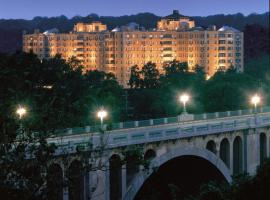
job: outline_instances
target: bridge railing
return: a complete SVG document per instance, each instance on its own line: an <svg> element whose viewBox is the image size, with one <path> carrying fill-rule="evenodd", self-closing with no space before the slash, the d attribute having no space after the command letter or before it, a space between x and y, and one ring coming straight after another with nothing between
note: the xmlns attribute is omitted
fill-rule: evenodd
<svg viewBox="0 0 270 200"><path fill-rule="evenodd" d="M197 114L179 115L175 117L160 118L154 119L135 121L131 121L116 123L108 124L104 124L104 128L107 130L117 130L134 128L141 127L154 126L168 124L185 122L189 121L190 122L194 121L207 120L224 118L231 117L241 116L255 114L254 110L252 109L247 109L245 110L230 111L222 112L221 112ZM99 131L101 127L100 125L95 125L97 126L76 127L72 128L60 129L55 131L54 134L56 136L73 135L87 133L95 133ZM257 109L256 113L263 113L270 112L270 107L262 107Z"/></svg>

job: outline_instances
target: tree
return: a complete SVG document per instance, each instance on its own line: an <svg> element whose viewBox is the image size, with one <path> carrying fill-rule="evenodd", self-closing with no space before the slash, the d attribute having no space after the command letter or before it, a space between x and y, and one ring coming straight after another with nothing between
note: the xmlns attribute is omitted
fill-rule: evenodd
<svg viewBox="0 0 270 200"><path fill-rule="evenodd" d="M90 123L94 124L96 120L95 113L102 106L109 110L110 115L109 122L113 122L122 120L124 114L122 106L124 99L124 91L117 81L115 76L110 73L106 73L95 70L93 71L88 71L84 76L86 83L89 87L87 91L88 91L87 99L88 105L86 109L88 112L88 118ZM89 118L89 111L93 112Z"/></svg>
<svg viewBox="0 0 270 200"><path fill-rule="evenodd" d="M137 65L131 67L131 71L129 83L131 89L134 88L139 88L142 81L140 77L140 73L139 69Z"/></svg>
<svg viewBox="0 0 270 200"><path fill-rule="evenodd" d="M160 75L158 69L156 68L156 64L152 63L153 62L149 62L143 66L141 71L140 72L141 75L143 79L142 79L141 83L141 87L144 88L157 88L159 85L159 81L158 79Z"/></svg>
<svg viewBox="0 0 270 200"><path fill-rule="evenodd" d="M244 39L245 47L244 51L245 57L245 61L249 61L249 60L254 58L258 58L263 55L269 55L270 53L270 40L269 36L270 32L269 26L268 28L266 28L258 24L248 24L250 25L246 25L244 29ZM269 21L269 16L268 19Z"/></svg>
<svg viewBox="0 0 270 200"><path fill-rule="evenodd" d="M47 179L46 175L46 171L48 171L48 163L53 160L54 153L56 148L53 144L47 144L47 143L44 137L35 138L28 134L29 133L24 132L24 137L21 137L21 139L17 139L16 142L2 143L0 146L0 165L1 169L0 174L0 193L2 198L11 200L14 199L46 199L46 183Z"/></svg>
<svg viewBox="0 0 270 200"><path fill-rule="evenodd" d="M187 62L181 63L175 60L170 63L164 66L165 73L160 79L161 84L161 88L160 93L161 99L160 101L165 103L168 105L164 105L167 115L176 115L181 113L181 108L179 104L179 94L184 92L188 93L192 96L192 100L189 104L188 109L192 112L200 112L204 109L201 104L201 95L204 91L205 79L205 75L204 70L199 66L197 64L195 69L194 67L194 71L188 71L188 66ZM170 99L169 102L164 99Z"/></svg>
<svg viewBox="0 0 270 200"><path fill-rule="evenodd" d="M257 80L262 82L266 81L270 81L270 59L269 55L263 55L265 56L261 56L258 58L251 59L246 63L245 68L245 73L251 76L252 76L257 79Z"/></svg>
<svg viewBox="0 0 270 200"><path fill-rule="evenodd" d="M243 109L249 106L249 96L246 94L251 94L257 92L258 85L256 80L250 76L246 74L237 72L232 70L225 72L221 71L216 73L213 77L206 82L205 90L203 94L203 98L202 101L205 107L205 111L208 112L225 111L239 109Z"/></svg>
<svg viewBox="0 0 270 200"><path fill-rule="evenodd" d="M179 73L188 72L188 66L187 62L182 62L182 63L176 60L173 60L173 61L169 63L164 65L165 76L173 76L179 74Z"/></svg>
<svg viewBox="0 0 270 200"><path fill-rule="evenodd" d="M1 135L0 146L0 197L7 199L51 199L49 189L47 183L53 183L48 174L55 178L53 171L49 167L56 159L60 159L67 164L72 156L79 157L82 162L80 169L84 171L91 170L95 171L104 170L105 163L100 162L102 155L106 150L106 141L108 136L104 130L100 130L101 140L101 144L95 148L90 143L87 150L77 146L77 152L71 155L63 149L59 148L53 144L47 144L47 138L58 134L58 129L63 128L93 124L95 123L95 111L102 105L111 110L111 119L106 122L120 121L122 112L121 107L122 103L123 89L118 83L114 75L102 72L94 71L90 71L83 74L81 68L80 62L71 59L67 62L57 55L53 58L40 61L33 53L18 53L9 55L0 55L0 97L6 101L0 101L1 116L0 114L0 131ZM23 118L19 120L15 112L19 103L27 107L27 115ZM89 158L100 163L98 166L89 166ZM67 181L65 180L60 184L72 184L74 177ZM63 154L57 156L54 154L56 149Z"/></svg>
<svg viewBox="0 0 270 200"><path fill-rule="evenodd" d="M48 169L48 165L54 158L55 146L46 142L46 138L54 133L56 128L71 126L75 121L71 114L73 110L76 113L77 106L73 104L82 100L77 97L82 96L84 89L82 82L81 70L78 68L74 69L58 55L51 59L40 61L33 53L22 53L19 52L9 55L2 54L0 62L0 97L5 101L0 101L0 108L1 112L0 121L0 132L1 136L0 145L0 191L2 198L9 199L46 199L45 191L47 178L45 173ZM27 110L27 115L23 118L19 120L15 112L19 104L26 106ZM77 87L82 89L78 91ZM33 134L38 132L39 134Z"/></svg>

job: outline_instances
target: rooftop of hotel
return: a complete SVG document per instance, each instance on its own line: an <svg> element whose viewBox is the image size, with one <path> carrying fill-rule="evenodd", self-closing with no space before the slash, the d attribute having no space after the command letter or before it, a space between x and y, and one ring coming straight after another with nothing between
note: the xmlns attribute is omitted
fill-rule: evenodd
<svg viewBox="0 0 270 200"><path fill-rule="evenodd" d="M190 17L182 15L183 14L180 14L178 10L173 10L173 13L169 15L162 18L163 19L175 20L179 20L181 18L190 18Z"/></svg>
<svg viewBox="0 0 270 200"><path fill-rule="evenodd" d="M92 31L93 33L98 32L109 32L107 31L116 32L124 32L139 31L146 32L165 31L167 30L158 29L158 27L156 28L146 29L138 24L139 23L131 22L127 24L122 26L118 26L109 31L108 29L97 31ZM228 26L225 25L218 29L216 29L216 26L212 25L213 26L205 27L200 27L200 26L188 28L176 31L183 31L185 32L190 31L223 31L236 32L240 32L240 31L232 27ZM166 19L174 21L177 21L181 19L191 19L190 17L180 14L178 10L173 10L173 13L169 15L162 18L160 19ZM59 30L56 28L52 28L42 33L45 35L58 34ZM78 24L85 25L93 25L95 24L106 25L101 22L97 21L92 21L94 22L86 23L80 22L74 25L75 26L80 25ZM88 32L87 32L74 30L69 33L90 33ZM35 33L39 33L39 31L35 31Z"/></svg>

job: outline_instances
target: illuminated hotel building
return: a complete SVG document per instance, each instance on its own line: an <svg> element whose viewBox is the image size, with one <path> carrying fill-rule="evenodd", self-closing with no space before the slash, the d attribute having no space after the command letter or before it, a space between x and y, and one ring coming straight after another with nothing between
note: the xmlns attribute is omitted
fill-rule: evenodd
<svg viewBox="0 0 270 200"><path fill-rule="evenodd" d="M148 62L156 63L158 69L162 73L164 64L174 60L182 62L187 62L190 70L196 65L204 66L207 75L212 76L218 69L226 69L232 65L239 71L243 71L243 33L231 27L224 26L217 30L214 26L206 28L195 27L195 22L190 18L179 14L177 10L172 14L161 19L157 24L157 28L152 30L146 30L135 23L131 23L126 26L118 27L109 31L105 25L99 22L93 22L89 24L79 23L74 26L74 30L69 33L58 33L57 29L48 30L43 33L36 31L32 34L23 34L23 50L26 52L33 51L41 59L52 57L57 54L61 54L64 59L68 59L73 56L81 61L86 70L93 70L95 69L114 73L121 84L126 87L130 76L130 67L136 65L140 68Z"/></svg>

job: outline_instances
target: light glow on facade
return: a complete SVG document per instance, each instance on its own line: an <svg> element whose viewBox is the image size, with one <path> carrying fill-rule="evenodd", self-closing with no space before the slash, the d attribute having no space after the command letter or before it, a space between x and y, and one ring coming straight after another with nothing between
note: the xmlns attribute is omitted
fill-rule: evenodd
<svg viewBox="0 0 270 200"><path fill-rule="evenodd" d="M171 14L161 19L157 24L157 28L152 30L146 30L135 23L131 23L126 26L118 27L111 31L107 30L107 26L99 22L93 22L89 24L83 23L76 24L73 31L69 33L58 33L57 29L53 29L42 33L36 32L32 34L23 34L23 51L28 52L33 51L41 59L52 57L57 54L61 54L62 57L67 60L74 55L79 60L86 70L97 70L114 73L120 84L126 87L130 76L130 68L136 64L140 70L146 63L151 62L155 63L160 73L163 73L163 66L168 63L174 60L181 62L187 62L191 72L197 64L204 67L206 74L210 77L216 72L221 69L227 69L232 65L239 71L243 71L243 33L231 27L225 26L217 30L214 26L204 29L200 27L195 27L195 22L187 16L180 15L177 10Z"/></svg>

